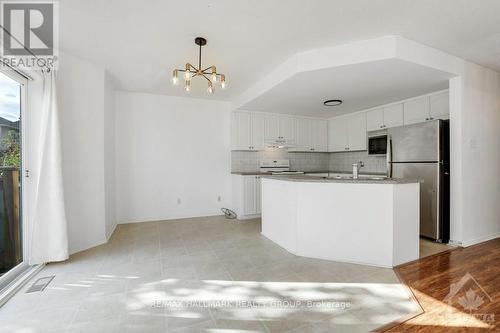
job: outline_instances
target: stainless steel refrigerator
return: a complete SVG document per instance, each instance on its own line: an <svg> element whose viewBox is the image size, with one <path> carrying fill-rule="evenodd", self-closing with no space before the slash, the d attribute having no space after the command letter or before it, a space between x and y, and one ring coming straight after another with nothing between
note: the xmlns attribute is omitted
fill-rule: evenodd
<svg viewBox="0 0 500 333"><path fill-rule="evenodd" d="M441 120L435 120L427 122L393 128L389 129L387 144L388 173L390 177L399 178L417 178L422 180L420 187L420 235L438 241L449 242L449 121Z"/></svg>

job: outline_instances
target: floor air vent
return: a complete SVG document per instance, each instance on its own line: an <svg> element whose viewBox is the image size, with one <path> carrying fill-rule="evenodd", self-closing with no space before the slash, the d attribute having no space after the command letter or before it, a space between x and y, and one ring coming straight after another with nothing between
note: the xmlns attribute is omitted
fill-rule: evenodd
<svg viewBox="0 0 500 333"><path fill-rule="evenodd" d="M46 277L43 277L36 280L33 284L26 292L27 293L39 292L43 291L54 278L56 276L50 276Z"/></svg>

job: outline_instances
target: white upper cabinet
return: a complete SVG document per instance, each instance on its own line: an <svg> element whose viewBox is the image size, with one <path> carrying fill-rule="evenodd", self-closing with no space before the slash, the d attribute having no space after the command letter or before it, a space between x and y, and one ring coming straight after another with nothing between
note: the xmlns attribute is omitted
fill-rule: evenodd
<svg viewBox="0 0 500 333"><path fill-rule="evenodd" d="M298 118L296 120L296 145L293 151L304 151L327 152L327 120L314 119Z"/></svg>
<svg viewBox="0 0 500 333"><path fill-rule="evenodd" d="M347 151L349 146L348 131L348 126L347 117L336 117L338 118L333 118L328 121L328 151L330 152Z"/></svg>
<svg viewBox="0 0 500 333"><path fill-rule="evenodd" d="M366 114L363 112L346 117L348 118L348 150L353 151L359 151L367 149L367 137L366 132L367 134L366 123Z"/></svg>
<svg viewBox="0 0 500 333"><path fill-rule="evenodd" d="M366 117L367 131L371 131L380 130L386 128L401 126L403 125L403 105L404 104L400 103L377 109L371 110L366 112Z"/></svg>
<svg viewBox="0 0 500 333"><path fill-rule="evenodd" d="M430 100L430 118L437 119L449 119L449 91L445 91L434 95L431 95Z"/></svg>
<svg viewBox="0 0 500 333"><path fill-rule="evenodd" d="M265 140L268 142L280 142L295 143L295 118L287 116L269 115L265 115Z"/></svg>
<svg viewBox="0 0 500 333"><path fill-rule="evenodd" d="M430 108L430 96L425 96L419 98L413 99L404 103L404 124L407 125L415 123L423 122L429 120Z"/></svg>
<svg viewBox="0 0 500 333"><path fill-rule="evenodd" d="M439 93L421 97L416 99L413 99L404 103L404 124L406 125L438 119L445 119L449 118L449 91L444 91Z"/></svg>
<svg viewBox="0 0 500 333"><path fill-rule="evenodd" d="M232 115L232 129L231 150L262 150L265 148L264 139L264 116L260 114L254 114L247 112L234 112Z"/></svg>
<svg viewBox="0 0 500 333"><path fill-rule="evenodd" d="M232 150L251 150L251 114L249 113L237 112L232 113L232 143Z"/></svg>
<svg viewBox="0 0 500 333"><path fill-rule="evenodd" d="M381 109L377 109L371 110L366 112L366 119L367 131L373 131L383 129L384 123L384 112L383 108L379 108Z"/></svg>
<svg viewBox="0 0 500 333"><path fill-rule="evenodd" d="M328 127L328 151L333 152L366 150L366 134L367 130L366 123L366 114L362 112L351 115L334 118L329 120Z"/></svg>
<svg viewBox="0 0 500 333"><path fill-rule="evenodd" d="M328 135L327 136L328 129L327 120L312 119L311 122L311 134L312 150L320 152L328 152L327 142L328 143L327 139Z"/></svg>
<svg viewBox="0 0 500 333"><path fill-rule="evenodd" d="M265 118L265 140L268 141L272 141L280 139L280 120L279 116L273 115L266 115Z"/></svg>
<svg viewBox="0 0 500 333"><path fill-rule="evenodd" d="M265 150L265 116L262 114L252 114L251 121L251 150Z"/></svg>
<svg viewBox="0 0 500 333"><path fill-rule="evenodd" d="M311 148L311 144L310 140L311 136L311 119L299 118L296 122L296 146L294 151L307 151Z"/></svg>
<svg viewBox="0 0 500 333"><path fill-rule="evenodd" d="M400 104L396 104L385 107L384 108L384 113L383 111L384 117L384 128L388 128L392 127L403 126L404 124L403 118L404 119L403 105L401 102Z"/></svg>
<svg viewBox="0 0 500 333"><path fill-rule="evenodd" d="M280 138L285 141L289 143L294 143L296 139L295 134L296 127L295 124L296 119L292 117L291 117L283 116L285 117L280 117L279 122Z"/></svg>

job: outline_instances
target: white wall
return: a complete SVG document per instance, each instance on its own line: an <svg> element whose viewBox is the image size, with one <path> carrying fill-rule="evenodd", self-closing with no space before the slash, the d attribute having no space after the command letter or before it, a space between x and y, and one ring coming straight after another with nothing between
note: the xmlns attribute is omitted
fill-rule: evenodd
<svg viewBox="0 0 500 333"><path fill-rule="evenodd" d="M223 102L138 93L118 92L116 96L116 178L117 218L119 223L220 214L220 207L230 207L231 178L230 173L230 118L229 103ZM221 202L216 201L221 195Z"/></svg>
<svg viewBox="0 0 500 333"><path fill-rule="evenodd" d="M67 214L70 254L102 243L106 241L104 229L105 223L104 151L104 68L95 65L87 61L68 54L61 54L57 79L58 97L61 125L63 172L66 212Z"/></svg>
<svg viewBox="0 0 500 333"><path fill-rule="evenodd" d="M105 231L106 237L108 240L116 226L116 205L115 190L116 186L115 181L115 109L115 89L114 84L110 76L106 72L104 79L104 170L105 184Z"/></svg>
<svg viewBox="0 0 500 333"><path fill-rule="evenodd" d="M500 167L500 74L486 68L466 62L464 66L464 73L462 77L451 82L450 89L456 90L450 102L455 104L456 115L452 120L456 120L455 132L452 137L455 153L455 168L451 172L458 172L454 177L454 192L458 198L453 207L456 220L454 224L460 223L452 237L458 238L464 246L475 244L493 238L500 237L500 178L498 174Z"/></svg>

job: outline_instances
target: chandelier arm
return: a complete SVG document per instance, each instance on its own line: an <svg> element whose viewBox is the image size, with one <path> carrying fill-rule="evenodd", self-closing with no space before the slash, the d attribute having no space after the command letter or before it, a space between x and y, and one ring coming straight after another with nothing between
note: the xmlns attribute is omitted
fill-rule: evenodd
<svg viewBox="0 0 500 333"><path fill-rule="evenodd" d="M208 70L212 70L211 69L213 66L214 65L210 66L202 70L204 71L201 72L204 72Z"/></svg>
<svg viewBox="0 0 500 333"><path fill-rule="evenodd" d="M188 72L184 69L175 69L179 72ZM188 71L193 74L198 73L196 71L190 70Z"/></svg>
<svg viewBox="0 0 500 333"><path fill-rule="evenodd" d="M206 79L207 81L211 82L211 81L208 77L203 74L202 77Z"/></svg>
<svg viewBox="0 0 500 333"><path fill-rule="evenodd" d="M196 72L199 70L194 66L192 64L188 63L189 67L195 71Z"/></svg>

